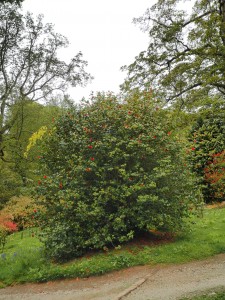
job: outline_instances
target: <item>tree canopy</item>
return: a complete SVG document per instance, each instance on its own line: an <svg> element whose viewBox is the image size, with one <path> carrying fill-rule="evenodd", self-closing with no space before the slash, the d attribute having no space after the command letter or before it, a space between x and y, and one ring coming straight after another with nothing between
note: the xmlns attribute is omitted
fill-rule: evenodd
<svg viewBox="0 0 225 300"><path fill-rule="evenodd" d="M14 112L14 118L8 118L7 114L12 106L19 103L22 107L26 101L30 100L37 101L41 99L48 100L56 93L65 93L69 84L75 86L85 84L91 77L85 70L87 62L82 59L82 53L80 52L67 63L58 58L58 49L68 46L68 42L65 37L55 32L52 24L43 24L43 17L39 15L35 20L30 12L23 16L17 4L12 4L6 3L1 5L0 12L0 158L4 159L4 139L11 128L18 118L18 114Z"/></svg>
<svg viewBox="0 0 225 300"><path fill-rule="evenodd" d="M143 31L148 32L150 41L147 50L143 51L138 55L133 63L128 66L125 66L121 69L127 71L128 75L125 82L122 86L124 90L129 90L135 88L152 88L155 90L168 101L180 99L183 103L190 99L194 100L204 96L209 96L217 94L223 98L225 94L225 0L197 0L195 1L185 0L185 11L179 0L158 0L157 3L147 10L143 16L134 20L135 23L140 25ZM192 10L188 14L187 6L192 6Z"/></svg>
<svg viewBox="0 0 225 300"><path fill-rule="evenodd" d="M52 127L54 125L54 121L65 109L65 104L63 103L56 105L53 104L43 105L30 100L29 102L28 100L21 105L20 103L16 104L9 109L8 116L8 120L13 119L16 113L18 117L16 121L4 137L4 145L5 155L7 162L0 160L0 208L5 205L5 203L9 201L12 196L27 195L30 193L30 189L37 180L37 171L39 164L39 155L40 155L38 147L32 142L35 135L43 129ZM32 144L32 148L29 152L29 155L26 154L30 144Z"/></svg>
<svg viewBox="0 0 225 300"><path fill-rule="evenodd" d="M21 5L21 3L25 0L0 0L0 4L9 3L15 3L19 5Z"/></svg>

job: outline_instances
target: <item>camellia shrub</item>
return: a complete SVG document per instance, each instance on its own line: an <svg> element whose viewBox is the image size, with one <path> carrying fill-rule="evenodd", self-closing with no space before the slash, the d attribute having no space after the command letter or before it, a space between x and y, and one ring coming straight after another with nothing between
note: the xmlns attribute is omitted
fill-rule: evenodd
<svg viewBox="0 0 225 300"><path fill-rule="evenodd" d="M194 178L185 161L181 146L171 131L166 116L166 111L159 106L148 92L133 95L125 101L119 100L111 94L105 95L99 94L89 103L85 103L64 115L56 121L52 130L46 135L39 161L42 163L42 174L38 182L37 193L41 198L46 210L42 220L42 237L49 255L58 260L62 260L79 256L92 249L100 249L104 247L114 246L130 240L142 232L157 230L174 232L181 229L184 220L198 203L196 187L194 185Z"/></svg>

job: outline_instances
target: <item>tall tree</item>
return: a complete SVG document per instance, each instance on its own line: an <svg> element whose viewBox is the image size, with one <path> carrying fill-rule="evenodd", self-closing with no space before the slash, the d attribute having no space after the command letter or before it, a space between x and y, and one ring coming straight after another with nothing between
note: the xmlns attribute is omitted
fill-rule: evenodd
<svg viewBox="0 0 225 300"><path fill-rule="evenodd" d="M12 163L11 168L14 172L18 174L21 180L21 185L26 186L28 181L32 180L34 178L33 174L36 167L37 169L37 158L39 154L37 150L33 147L32 155L29 155L29 157L25 157L26 148L29 143L29 140L33 134L43 127L50 126L54 124L54 120L58 115L62 113L63 109L58 106L50 105L42 105L32 101L26 101L23 106L19 102L19 104L12 107L10 111L9 118L13 118L15 113L18 114L17 120L7 134L7 139L5 142L7 156Z"/></svg>
<svg viewBox="0 0 225 300"><path fill-rule="evenodd" d="M0 160L0 209L12 196L30 193L30 188L37 179L37 174L36 170L39 168L40 154L38 145L33 145L31 150L29 151L29 155L25 155L27 151L27 148L33 135L43 128L43 130L48 127L54 126L54 120L64 111L64 103L61 103L61 106L52 104L48 105L42 105L32 101L27 100L22 106L20 102L11 107L8 114L8 118L10 119L14 118L14 114L18 115L17 120L6 134L4 143L5 149L5 153L8 163Z"/></svg>
<svg viewBox="0 0 225 300"><path fill-rule="evenodd" d="M204 96L218 95L224 98L225 94L225 1L221 0L185 0L185 12L179 0L158 0L143 16L134 20L135 23L140 25L143 30L148 32L150 40L147 50L140 53L132 64L121 68L129 73L123 87L124 91L135 88L154 88L168 101L180 99L184 103L191 99L194 100ZM193 9L188 13L187 6Z"/></svg>
<svg viewBox="0 0 225 300"><path fill-rule="evenodd" d="M86 61L82 60L82 55L80 52L68 63L59 59L57 55L60 48L69 46L66 37L54 32L52 24L43 24L41 15L35 20L29 12L23 17L17 4L7 4L0 5L0 158L4 160L4 138L16 121L20 114L14 113L14 118L7 118L7 114L10 108L17 103L23 104L28 99L35 101L42 99L47 100L55 94L60 92L64 93L69 85L76 86L80 84L84 84L92 77L85 71Z"/></svg>

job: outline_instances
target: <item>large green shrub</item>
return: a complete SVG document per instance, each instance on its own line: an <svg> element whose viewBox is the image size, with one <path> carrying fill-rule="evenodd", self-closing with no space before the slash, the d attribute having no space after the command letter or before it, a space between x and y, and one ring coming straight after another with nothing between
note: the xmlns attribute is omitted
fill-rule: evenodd
<svg viewBox="0 0 225 300"><path fill-rule="evenodd" d="M173 135L167 122L165 110L161 109L148 93L134 95L125 101L120 101L112 95L98 95L91 103L87 103L64 115L56 121L53 130L47 135L40 158L42 162L43 172L38 184L37 191L42 197L47 213L43 216L42 237L49 255L57 259L66 259L80 255L91 249L98 249L130 240L140 232L152 229L167 231L175 231L181 229L183 219L189 214L196 202L196 189L193 185L193 178L184 160L180 145Z"/></svg>

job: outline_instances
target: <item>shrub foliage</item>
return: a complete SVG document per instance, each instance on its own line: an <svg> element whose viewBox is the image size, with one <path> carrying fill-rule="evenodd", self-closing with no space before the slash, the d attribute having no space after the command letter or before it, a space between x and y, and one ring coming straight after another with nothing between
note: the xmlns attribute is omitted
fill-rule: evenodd
<svg viewBox="0 0 225 300"><path fill-rule="evenodd" d="M100 94L92 99L91 103L85 103L62 116L55 122L54 127L46 136L41 153L42 174L37 186L37 192L41 197L46 209L42 222L42 237L49 255L58 260L79 256L92 249L100 249L106 246L115 246L123 242L130 240L141 232L152 230L175 231L180 229L184 218L188 216L191 210L197 203L196 188L193 188L194 180L186 164L181 147L172 132L166 118L166 113L152 97L148 92L136 94L125 101L121 101L111 94L106 95Z"/></svg>
<svg viewBox="0 0 225 300"><path fill-rule="evenodd" d="M223 152L212 154L211 160L210 162L209 160L207 165L204 169L204 179L206 183L210 186L210 194L211 198L215 201L224 201L225 199L225 151L221 151Z"/></svg>
<svg viewBox="0 0 225 300"><path fill-rule="evenodd" d="M204 201L208 203L214 201L221 201L225 200L225 197L223 191L225 187L224 182L225 175L224 168L225 133L225 125L223 107L217 107L212 109L201 115L194 125L191 131L190 136L190 140L192 144L191 149L190 155L190 159L192 166L193 171L200 177L203 188Z"/></svg>

